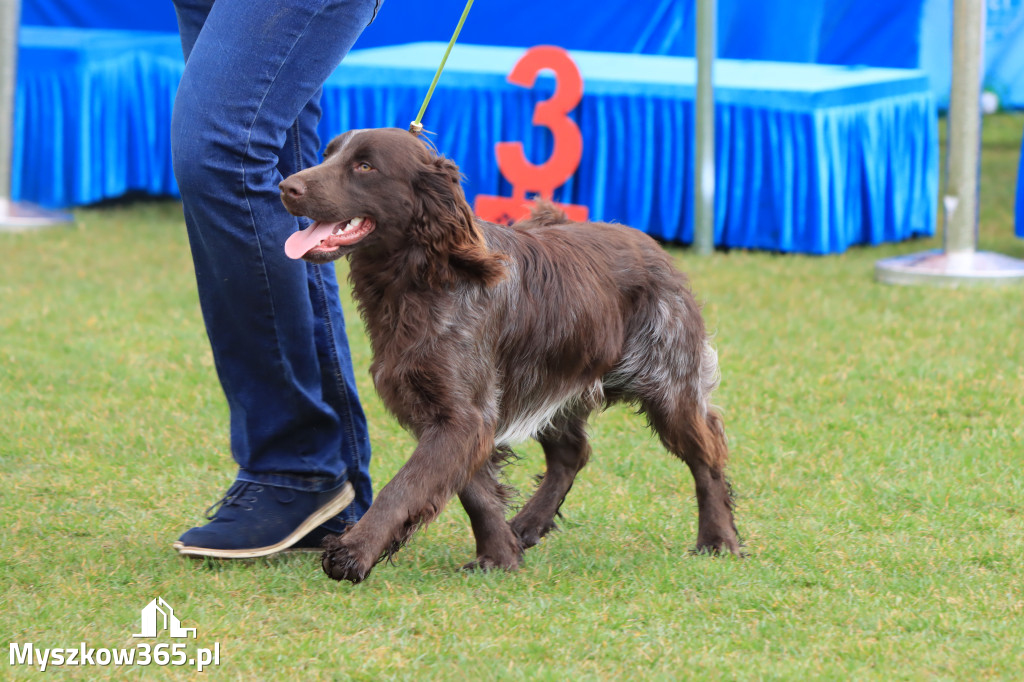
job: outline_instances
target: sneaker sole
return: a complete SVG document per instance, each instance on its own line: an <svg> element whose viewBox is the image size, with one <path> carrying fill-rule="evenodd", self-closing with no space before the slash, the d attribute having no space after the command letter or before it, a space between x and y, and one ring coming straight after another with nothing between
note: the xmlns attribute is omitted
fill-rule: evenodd
<svg viewBox="0 0 1024 682"><path fill-rule="evenodd" d="M234 559L256 558L266 556L287 550L321 524L337 515L354 501L355 493L350 483L346 482L335 497L309 517L290 534L277 543L264 547L244 549L223 549L188 546L177 540L171 546L183 556Z"/></svg>
<svg viewBox="0 0 1024 682"><path fill-rule="evenodd" d="M289 546L278 551L281 553L313 553L322 554L324 550L322 548L310 546L306 547ZM180 541L176 541L172 544L172 548L178 551L185 547Z"/></svg>

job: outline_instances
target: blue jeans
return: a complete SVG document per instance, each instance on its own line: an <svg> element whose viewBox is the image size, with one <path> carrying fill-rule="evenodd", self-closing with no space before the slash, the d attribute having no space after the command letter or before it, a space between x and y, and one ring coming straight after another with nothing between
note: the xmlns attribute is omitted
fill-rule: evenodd
<svg viewBox="0 0 1024 682"><path fill-rule="evenodd" d="M372 493L369 471L370 449L365 417L358 398L334 269L289 259L283 249L286 237L308 224L290 215L280 202L278 183L288 175L318 162L320 143L316 129L321 113L319 102L322 86L375 14L380 0L174 0L186 62L172 117L172 159L182 198L202 311L216 367L230 410L231 452L239 467L238 479L310 491L329 490L347 477L356 490L356 499L344 516L355 522L370 505Z"/></svg>

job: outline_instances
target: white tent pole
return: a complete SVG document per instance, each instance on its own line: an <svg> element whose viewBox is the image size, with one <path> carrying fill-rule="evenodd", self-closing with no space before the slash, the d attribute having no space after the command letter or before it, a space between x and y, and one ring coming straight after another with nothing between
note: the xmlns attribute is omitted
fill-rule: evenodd
<svg viewBox="0 0 1024 682"><path fill-rule="evenodd" d="M985 5L977 0L956 0L954 7L953 68L949 113L946 194L944 198L945 216L944 244L947 254L969 254L977 250L978 205L981 129L980 97Z"/></svg>
<svg viewBox="0 0 1024 682"><path fill-rule="evenodd" d="M8 203L11 196L11 168L12 164L15 84L17 66L18 32L20 17L20 0L0 0L0 202Z"/></svg>
<svg viewBox="0 0 1024 682"><path fill-rule="evenodd" d="M995 253L978 251L979 191L981 147L981 114L980 107L986 3L980 0L954 0L952 80L948 121L948 132L946 193L942 200L945 211L944 249L880 260L876 264L875 272L877 280L891 284L957 286L968 284L1024 284L1024 261Z"/></svg>
<svg viewBox="0 0 1024 682"><path fill-rule="evenodd" d="M703 255L711 254L714 247L715 152L714 101L712 79L712 69L716 48L716 0L697 0L696 42L697 84L695 107L695 173L694 246L697 253Z"/></svg>
<svg viewBox="0 0 1024 682"><path fill-rule="evenodd" d="M14 127L14 115L20 19L20 0L0 0L0 232L21 231L54 225L70 221L71 215L46 210L24 202L13 202L12 197L12 182Z"/></svg>

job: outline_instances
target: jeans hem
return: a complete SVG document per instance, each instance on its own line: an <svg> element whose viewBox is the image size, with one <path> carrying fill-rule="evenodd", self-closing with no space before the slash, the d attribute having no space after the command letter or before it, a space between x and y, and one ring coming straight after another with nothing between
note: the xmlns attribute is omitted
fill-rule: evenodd
<svg viewBox="0 0 1024 682"><path fill-rule="evenodd" d="M256 473L243 470L238 471L237 480L292 489L297 491L319 493L329 491L339 487L348 481L347 471L337 478L326 476L308 476L293 474L267 473Z"/></svg>

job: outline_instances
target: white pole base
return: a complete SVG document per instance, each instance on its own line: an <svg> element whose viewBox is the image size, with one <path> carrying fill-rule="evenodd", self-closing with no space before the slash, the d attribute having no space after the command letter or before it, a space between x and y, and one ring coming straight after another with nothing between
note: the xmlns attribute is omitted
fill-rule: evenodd
<svg viewBox="0 0 1024 682"><path fill-rule="evenodd" d="M993 252L975 252L946 253L940 250L918 253L876 261L875 274L878 281L889 284L904 285L926 285L949 287L980 285L997 286L1017 284L1024 284L1024 261Z"/></svg>
<svg viewBox="0 0 1024 682"><path fill-rule="evenodd" d="M0 232L22 232L69 223L74 219L70 213L49 210L26 202L18 202L0 198Z"/></svg>

